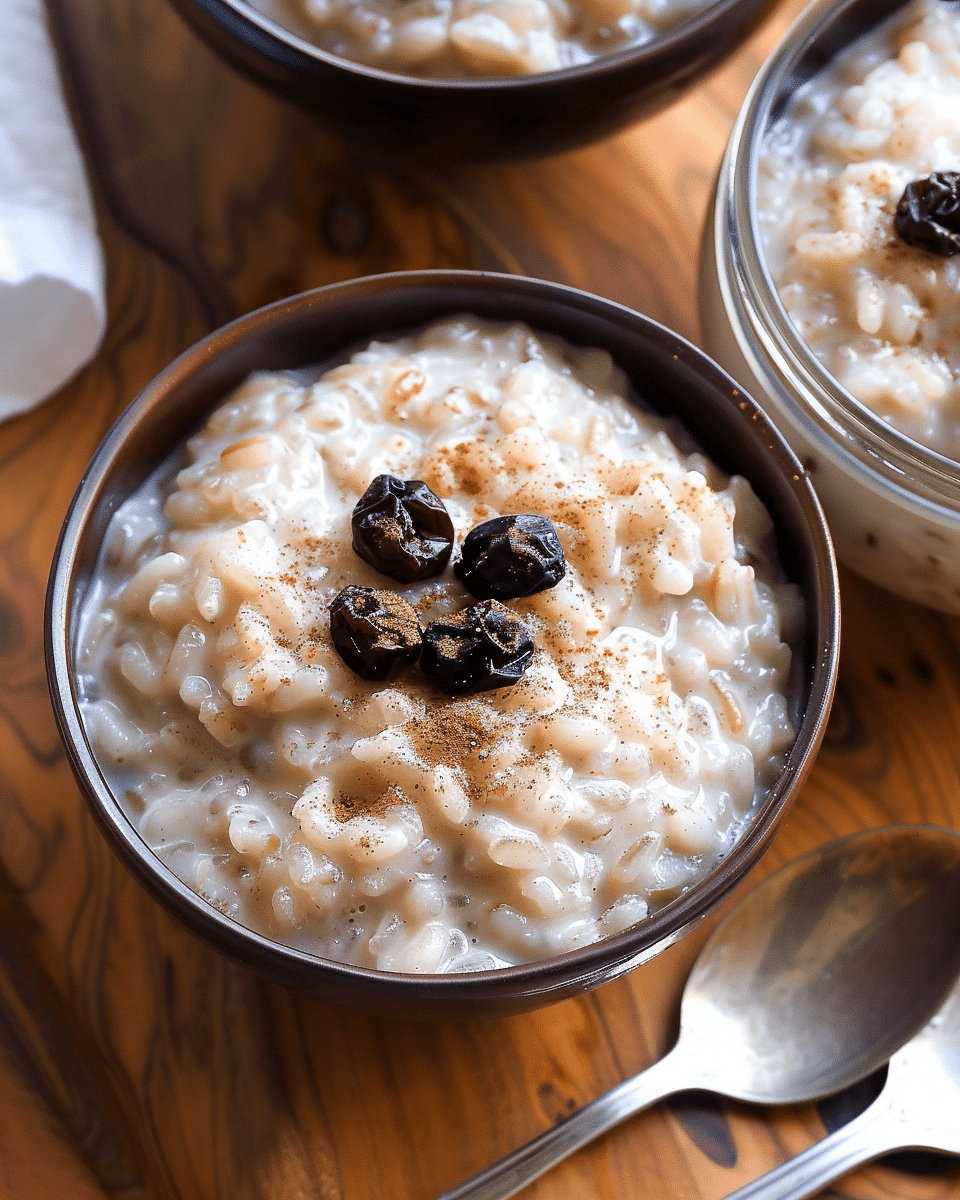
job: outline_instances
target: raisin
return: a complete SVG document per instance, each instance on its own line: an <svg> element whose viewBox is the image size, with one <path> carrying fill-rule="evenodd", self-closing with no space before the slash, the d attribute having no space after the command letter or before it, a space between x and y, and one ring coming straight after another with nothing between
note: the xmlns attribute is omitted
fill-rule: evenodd
<svg viewBox="0 0 960 1200"><path fill-rule="evenodd" d="M908 183L898 204L894 220L894 228L899 237L909 244L946 258L960 252L960 171L941 171Z"/></svg>
<svg viewBox="0 0 960 1200"><path fill-rule="evenodd" d="M522 677L533 656L534 644L529 629L514 613L496 600L489 599L446 618L431 622L423 632L423 648L420 660L421 670L444 692L454 695L495 689L513 685Z"/></svg>
<svg viewBox="0 0 960 1200"><path fill-rule="evenodd" d="M334 598L329 611L331 638L336 649L348 667L364 680L383 680L402 667L415 661L421 652L422 634L416 612L410 603L397 593L356 585L348 585Z"/></svg>
<svg viewBox="0 0 960 1200"><path fill-rule="evenodd" d="M440 573L449 561L454 539L453 523L443 503L424 482L417 480L403 481L393 475L381 474L374 479L359 500L352 513L353 547L358 555L382 573L404 583L414 582Z"/></svg>
<svg viewBox="0 0 960 1200"><path fill-rule="evenodd" d="M546 517L534 514L520 514L494 518L477 526L468 533L462 545L461 556L454 566L455 574L476 598L503 600L527 596L554 586L563 578L566 568L563 550L554 526Z"/></svg>

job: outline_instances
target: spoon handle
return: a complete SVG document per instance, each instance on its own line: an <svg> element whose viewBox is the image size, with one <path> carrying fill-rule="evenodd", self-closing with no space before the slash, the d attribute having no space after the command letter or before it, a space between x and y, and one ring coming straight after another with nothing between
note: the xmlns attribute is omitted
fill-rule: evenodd
<svg viewBox="0 0 960 1200"><path fill-rule="evenodd" d="M686 1088L698 1086L696 1080L684 1081L677 1077L682 1073L683 1063L674 1056L675 1047L669 1054L642 1072L626 1080L534 1139L441 1196L437 1200L502 1200L514 1194L566 1157L626 1119L664 1098Z"/></svg>
<svg viewBox="0 0 960 1200"><path fill-rule="evenodd" d="M729 1194L724 1200L805 1200L821 1191L843 1175L857 1167L893 1150L907 1146L910 1139L904 1137L903 1124L885 1094L881 1094L867 1109L849 1123L757 1179Z"/></svg>

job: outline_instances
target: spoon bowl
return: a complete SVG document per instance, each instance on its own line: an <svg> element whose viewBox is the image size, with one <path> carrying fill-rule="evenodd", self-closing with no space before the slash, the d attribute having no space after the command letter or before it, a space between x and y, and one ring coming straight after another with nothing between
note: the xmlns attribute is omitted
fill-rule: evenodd
<svg viewBox="0 0 960 1200"><path fill-rule="evenodd" d="M785 1103L816 1099L842 1089L872 1073L923 1026L951 986L960 967L960 839L948 831L916 826L894 826L856 834L826 845L785 866L747 896L717 928L699 956L685 990L681 1015L681 1044L689 1042L701 1065L702 1087L745 1101Z"/></svg>
<svg viewBox="0 0 960 1200"><path fill-rule="evenodd" d="M880 1067L930 1020L950 990L960 968L960 836L941 828L903 825L863 831L824 845L785 866L750 891L713 931L694 964L682 998L678 1041L665 1057L481 1173L447 1193L439 1200L504 1200L562 1159L631 1115L674 1093L695 1088L758 1104L812 1101L856 1083Z"/></svg>
<svg viewBox="0 0 960 1200"><path fill-rule="evenodd" d="M726 1200L805 1200L856 1167L896 1150L928 1150L960 1156L960 1126L956 1117L960 1107L960 984L956 984L941 1008L924 1028L892 1056L884 1086L876 1100L859 1116L807 1150L728 1196Z"/></svg>

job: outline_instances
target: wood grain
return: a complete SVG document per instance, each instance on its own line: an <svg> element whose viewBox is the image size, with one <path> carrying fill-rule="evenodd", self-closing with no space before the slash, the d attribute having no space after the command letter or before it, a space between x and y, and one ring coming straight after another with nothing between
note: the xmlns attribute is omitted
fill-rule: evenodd
<svg viewBox="0 0 960 1200"><path fill-rule="evenodd" d="M428 1200L664 1053L674 1034L680 989L706 927L641 970L586 997L520 1017L440 1026L377 1020L323 1006L266 984L197 942L133 885L102 842L69 775L47 698L42 655L42 599L58 529L82 470L107 426L154 373L210 328L263 303L320 283L383 270L447 265L498 268L560 280L630 304L695 339L696 242L724 141L751 77L800 3L788 0L741 54L691 97L638 128L586 150L526 165L409 173L378 162L322 133L304 116L244 82L216 60L161 0L51 0L52 28L92 180L109 270L109 327L102 351L80 376L39 410L0 427L0 1195L18 1200L141 1200ZM818 765L756 876L841 833L894 821L925 820L960 828L960 625L843 577L846 630L838 703ZM530 1187L530 1200L713 1200L798 1150L869 1098L863 1090L825 1105L760 1110L693 1095L657 1106ZM960 1197L960 1174L951 1162L903 1160L857 1172L831 1194L862 1199Z"/></svg>

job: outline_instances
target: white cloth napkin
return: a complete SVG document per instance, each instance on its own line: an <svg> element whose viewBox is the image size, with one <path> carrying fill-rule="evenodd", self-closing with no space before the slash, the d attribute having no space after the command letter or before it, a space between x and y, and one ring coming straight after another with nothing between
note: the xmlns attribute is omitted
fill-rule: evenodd
<svg viewBox="0 0 960 1200"><path fill-rule="evenodd" d="M84 165L65 104L42 0L0 0L0 420L25 410L58 389L93 355L100 341L105 323L104 266Z"/></svg>

